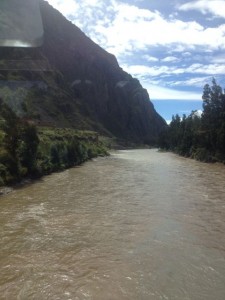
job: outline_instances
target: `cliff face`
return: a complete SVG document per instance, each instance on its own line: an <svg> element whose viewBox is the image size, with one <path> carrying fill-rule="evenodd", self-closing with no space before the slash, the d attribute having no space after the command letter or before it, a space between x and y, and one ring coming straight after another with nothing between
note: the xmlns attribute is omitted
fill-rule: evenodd
<svg viewBox="0 0 225 300"><path fill-rule="evenodd" d="M149 99L147 91L143 89L138 80L133 78L120 68L115 57L104 50L88 38L81 30L66 19L45 1L41 1L41 11L45 33L43 46L38 49L16 49L0 50L0 55L5 59L23 57L23 63L29 58L33 64L29 70L24 70L21 66L20 75L25 80L32 78L33 82L44 82L41 93L33 92L33 99L28 106L39 112L39 122L49 120L60 126L71 126L86 129L95 129L125 139L138 142L152 143L157 138L158 134L167 123L158 115ZM10 77L2 73L3 78ZM49 104L46 109L46 100ZM13 73L15 77L15 69Z"/></svg>

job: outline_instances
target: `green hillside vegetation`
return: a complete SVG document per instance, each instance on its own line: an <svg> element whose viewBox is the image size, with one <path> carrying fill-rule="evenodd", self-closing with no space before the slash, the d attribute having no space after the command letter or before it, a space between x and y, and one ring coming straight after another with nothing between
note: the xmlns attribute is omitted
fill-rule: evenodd
<svg viewBox="0 0 225 300"><path fill-rule="evenodd" d="M173 151L184 156L194 158L201 161L208 162L221 162L225 163L225 94L221 87L217 84L215 79L212 80L212 85L206 84L204 87L202 99L203 99L203 111L201 117L195 110L187 117L184 115L182 119L177 115L173 117L168 129L162 133L159 139L159 148Z"/></svg>
<svg viewBox="0 0 225 300"><path fill-rule="evenodd" d="M36 127L35 125L21 119L15 114L11 108L0 99L0 185L12 184L20 181L24 178L36 178L52 172L58 171L81 164L89 159L99 156L107 155L107 150L99 138L97 133L90 131L80 131L72 129L48 127Z"/></svg>
<svg viewBox="0 0 225 300"><path fill-rule="evenodd" d="M56 71L54 72L43 72L1 71L0 69L0 96L9 107L15 112L17 116L31 120L37 124L54 126L59 127L70 127L78 129L82 129L97 130L103 132L101 125L90 120L87 113L81 110L80 100L73 97L72 92L66 83L64 77Z"/></svg>

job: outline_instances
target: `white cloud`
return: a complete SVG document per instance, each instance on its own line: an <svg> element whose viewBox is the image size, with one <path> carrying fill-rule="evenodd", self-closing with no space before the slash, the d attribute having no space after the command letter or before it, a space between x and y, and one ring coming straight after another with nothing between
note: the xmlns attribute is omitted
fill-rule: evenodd
<svg viewBox="0 0 225 300"><path fill-rule="evenodd" d="M160 60L156 57L148 55L143 55L143 58L147 60L149 62L156 62Z"/></svg>
<svg viewBox="0 0 225 300"><path fill-rule="evenodd" d="M105 47L111 50L115 55L123 54L124 51L146 50L149 47L158 45L161 46L170 46L177 47L177 52L181 46L181 51L192 49L199 46L205 48L211 48L215 49L220 47L225 48L225 25L222 25L217 28L205 28L196 22L185 22L175 19L167 20L157 12L153 12L124 4L118 4L117 11L114 19L108 27L98 27L97 32L105 36L107 41Z"/></svg>
<svg viewBox="0 0 225 300"><path fill-rule="evenodd" d="M202 110L197 110L195 113L196 116L201 117L201 116L203 112Z"/></svg>
<svg viewBox="0 0 225 300"><path fill-rule="evenodd" d="M171 66L164 66L166 65L158 66L154 66L150 67L145 65L124 65L122 66L125 71L131 74L136 77L141 78L149 77L153 76L170 75L175 75L188 73L191 74L200 74L212 76L225 74L225 64L213 64L205 65L197 63L193 64L190 65L190 66L182 68L183 67Z"/></svg>
<svg viewBox="0 0 225 300"><path fill-rule="evenodd" d="M171 56L167 56L169 57L164 57L166 58L160 60L163 62L176 62L180 61L177 57Z"/></svg>
<svg viewBox="0 0 225 300"><path fill-rule="evenodd" d="M145 84L145 88L147 89L150 96L150 99L155 100L175 100L184 101L182 100L197 101L197 100L201 101L202 97L202 96L200 93L188 92L177 90L167 88L150 84Z"/></svg>
<svg viewBox="0 0 225 300"><path fill-rule="evenodd" d="M69 0L65 1L61 0L47 0L65 15L71 19L71 15L75 15L72 21L83 29L87 28L86 32L90 37L104 48L117 56L135 52L142 50L148 50L149 47L158 46L164 46L171 47L177 51L187 51L200 47L203 49L214 49L225 48L225 25L223 24L217 27L205 28L195 21L187 22L174 18L166 19L158 12L145 9L141 9L134 5L129 5L116 0L110 0L106 1L100 0L87 0L79 1ZM180 7L180 9L190 9L190 4L201 3L221 2L225 3L224 1L208 0L206 1L199 1L189 2ZM211 3L208 7L215 7ZM225 10L219 9L225 12Z"/></svg>
<svg viewBox="0 0 225 300"><path fill-rule="evenodd" d="M187 52L182 53L182 56L185 57L190 57L192 54L191 53L187 51Z"/></svg>
<svg viewBox="0 0 225 300"><path fill-rule="evenodd" d="M67 16L76 13L79 8L79 5L73 0L65 0L67 1L59 0L47 0L52 6L58 10L64 15Z"/></svg>
<svg viewBox="0 0 225 300"><path fill-rule="evenodd" d="M175 67L171 68L167 66L155 66L151 67L143 65L123 65L123 69L127 72L131 74L136 77L142 78L143 77L154 76L158 76L164 74L170 74L176 71L176 69Z"/></svg>
<svg viewBox="0 0 225 300"><path fill-rule="evenodd" d="M212 76L220 74L222 75L225 74L225 64L210 64L206 65L200 64L192 64L191 66L186 69L187 74L188 73L201 74L207 74Z"/></svg>
<svg viewBox="0 0 225 300"><path fill-rule="evenodd" d="M214 55L214 56L210 58L212 63L219 64L225 64L225 55L223 54L219 54L221 55Z"/></svg>
<svg viewBox="0 0 225 300"><path fill-rule="evenodd" d="M206 83L210 83L212 79L212 77L210 76L207 76L203 77L195 77L185 80L176 81L168 82L169 85L174 86L185 86L196 87L203 88L203 87Z"/></svg>
<svg viewBox="0 0 225 300"><path fill-rule="evenodd" d="M190 1L186 3L181 5L178 9L182 11L186 11L195 10L199 11L203 14L205 14L209 13L215 16L225 18L225 1L223 0L199 0L195 1Z"/></svg>

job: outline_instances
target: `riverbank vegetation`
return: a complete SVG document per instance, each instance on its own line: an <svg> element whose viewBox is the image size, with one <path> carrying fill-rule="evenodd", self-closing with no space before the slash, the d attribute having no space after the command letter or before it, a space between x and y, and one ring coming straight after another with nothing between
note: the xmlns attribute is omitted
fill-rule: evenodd
<svg viewBox="0 0 225 300"><path fill-rule="evenodd" d="M225 163L225 94L221 87L216 82L214 78L212 81L212 85L206 84L204 87L202 99L203 99L203 110L201 115L197 111L193 111L189 116L184 115L181 119L179 115L173 116L171 123L165 131L161 135L159 139L159 147L162 149L169 150L184 156L194 158L201 161L208 162L221 162Z"/></svg>
<svg viewBox="0 0 225 300"><path fill-rule="evenodd" d="M94 157L107 155L107 150L103 143L99 141L99 137L97 133L90 131L80 131L64 128L37 127L30 122L20 119L0 98L0 185L13 184L20 181L25 178L35 178L78 165Z"/></svg>

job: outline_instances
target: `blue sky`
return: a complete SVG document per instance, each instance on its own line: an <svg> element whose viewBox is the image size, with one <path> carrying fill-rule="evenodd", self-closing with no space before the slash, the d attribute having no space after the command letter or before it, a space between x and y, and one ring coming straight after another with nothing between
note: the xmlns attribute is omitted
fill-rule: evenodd
<svg viewBox="0 0 225 300"><path fill-rule="evenodd" d="M154 104L157 111L167 120L171 120L172 114L188 114L193 110L202 108L201 98L202 90L205 83L210 83L214 76L219 84L224 88L225 70L225 0L192 0L188 1L180 0L125 0L121 1L113 0L48 0L49 3L60 11L94 41L109 52L115 55L121 67L135 77L139 79L144 88L148 90L151 100Z"/></svg>

